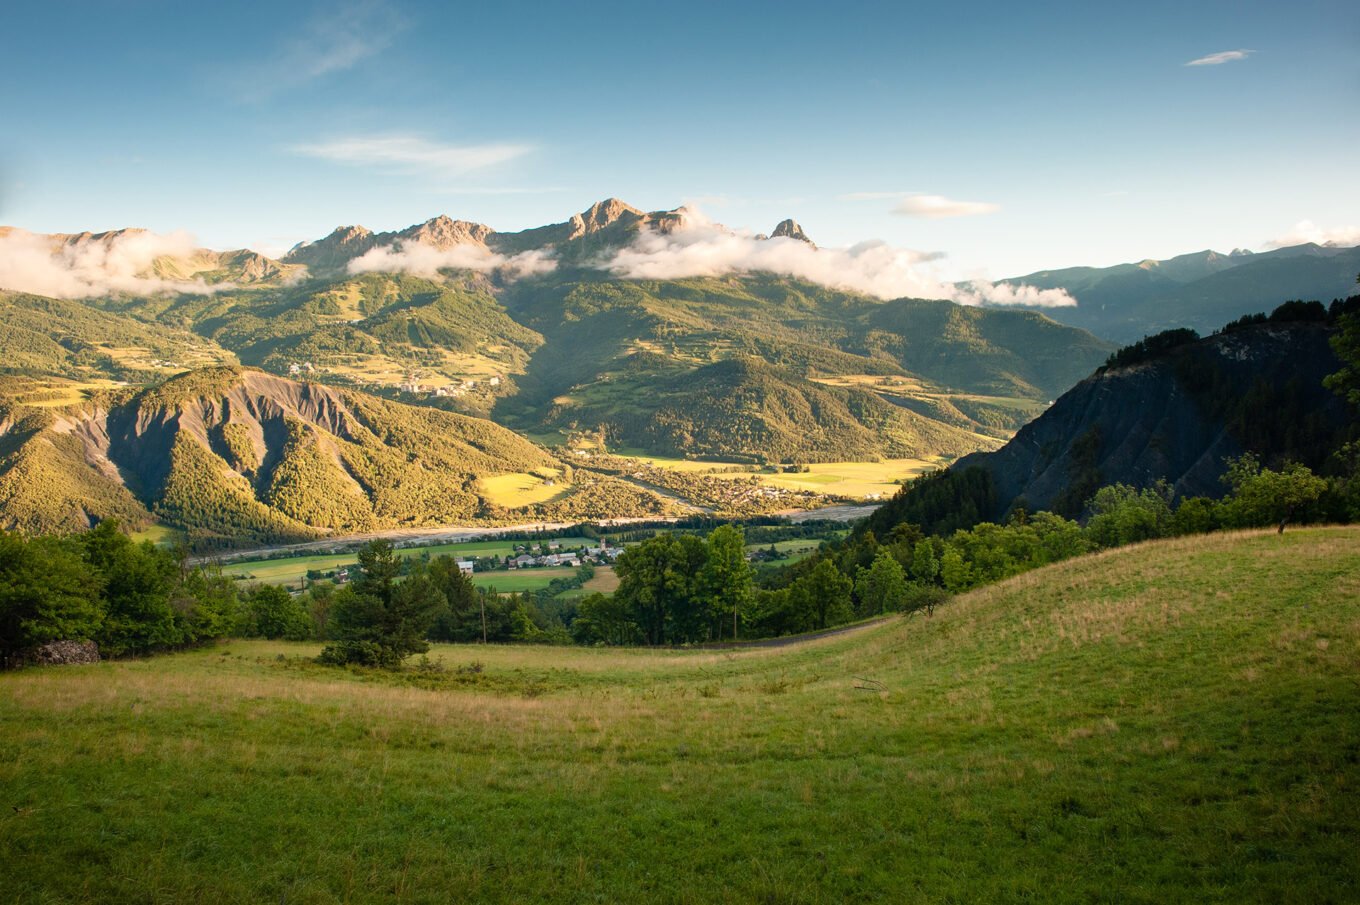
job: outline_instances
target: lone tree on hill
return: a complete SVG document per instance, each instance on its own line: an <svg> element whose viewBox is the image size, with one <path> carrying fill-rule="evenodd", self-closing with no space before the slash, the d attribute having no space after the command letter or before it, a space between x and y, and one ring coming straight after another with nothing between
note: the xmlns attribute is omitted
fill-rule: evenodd
<svg viewBox="0 0 1360 905"><path fill-rule="evenodd" d="M429 651L425 637L441 608L447 605L435 584L430 579L422 562L413 562L404 580L399 581L403 567L390 542L379 540L368 543L359 553L358 575L349 586L336 593L330 616L330 629L335 641L324 648L319 658L322 663L355 664L396 668L408 655Z"/></svg>
<svg viewBox="0 0 1360 905"><path fill-rule="evenodd" d="M1227 503L1231 520L1242 526L1278 524L1278 533L1283 533L1288 522L1296 519L1310 505L1318 500L1327 487L1326 481L1314 475L1311 470L1299 463L1286 463L1278 472L1261 467L1255 456L1248 454L1229 462L1229 470L1223 479L1233 488L1232 498Z"/></svg>

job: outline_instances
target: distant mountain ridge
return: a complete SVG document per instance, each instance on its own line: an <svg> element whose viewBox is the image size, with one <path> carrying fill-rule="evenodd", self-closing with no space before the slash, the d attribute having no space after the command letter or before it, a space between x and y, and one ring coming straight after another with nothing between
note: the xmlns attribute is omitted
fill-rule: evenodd
<svg viewBox="0 0 1360 905"><path fill-rule="evenodd" d="M1118 342L1128 342L1172 328L1187 327L1205 334L1239 316L1269 310L1286 298L1327 302L1350 295L1360 266L1360 248L1307 243L1258 253L1238 249L1227 255L1208 250L1161 260L1148 260L1102 268L1080 267L1042 271L1001 282L1044 289L1064 289L1078 301L1075 307L1042 309L1051 318Z"/></svg>

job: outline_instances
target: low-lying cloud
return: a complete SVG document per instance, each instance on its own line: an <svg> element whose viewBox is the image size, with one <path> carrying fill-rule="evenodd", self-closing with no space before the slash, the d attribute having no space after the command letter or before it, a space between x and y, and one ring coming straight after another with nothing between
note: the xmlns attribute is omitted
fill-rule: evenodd
<svg viewBox="0 0 1360 905"><path fill-rule="evenodd" d="M687 210L683 227L668 233L646 230L629 246L610 253L596 263L603 269L625 279L676 279L690 277L713 277L736 273L766 272L793 277L837 289L859 292L886 300L905 297L945 299L968 305L1013 305L1052 307L1076 305L1074 298L1060 290L1041 290L975 281L961 287L942 281L931 266L942 254L894 247L878 241L863 242L846 248L818 248L797 239L783 237L759 238L747 233L734 232L709 221L696 211Z"/></svg>
<svg viewBox="0 0 1360 905"><path fill-rule="evenodd" d="M1328 229L1320 227L1308 219L1295 224L1290 231L1263 244L1266 249L1276 249L1310 243L1343 247L1360 246L1360 226L1350 225Z"/></svg>
<svg viewBox="0 0 1360 905"><path fill-rule="evenodd" d="M431 278L444 269L470 270L484 273L497 272L512 279L542 274L554 270L557 263L551 252L543 250L532 250L509 256L501 255L477 244L458 244L443 250L417 242L398 240L395 244L376 247L349 262L348 269L351 273L381 272L390 273L398 272Z"/></svg>
<svg viewBox="0 0 1360 905"><path fill-rule="evenodd" d="M207 294L229 287L224 284L210 285L201 280L172 280L156 276L150 271L157 257L187 258L194 253L196 244L192 236L183 232L159 234L139 230L73 241L13 229L0 233L0 288L60 298L87 298L123 293L150 295L168 292Z"/></svg>

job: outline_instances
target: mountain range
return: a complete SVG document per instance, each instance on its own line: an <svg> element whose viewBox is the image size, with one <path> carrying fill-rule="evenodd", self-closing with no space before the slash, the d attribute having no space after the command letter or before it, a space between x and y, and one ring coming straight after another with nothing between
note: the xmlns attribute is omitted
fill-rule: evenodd
<svg viewBox="0 0 1360 905"><path fill-rule="evenodd" d="M351 225L294 248L278 262L243 251L214 253L194 249L153 258L144 270L160 280L197 280L179 291L113 291L64 302L16 292L0 296L14 312L62 308L46 325L45 343L27 334L0 339L24 353L13 360L28 373L141 382L195 364L240 364L495 420L525 433L562 440L583 434L644 451L745 461L808 461L959 454L995 445L1104 357L1112 346L1032 312L960 306L936 300L881 299L792 277L758 272L670 279L626 279L600 266L601 253L690 228L687 210L645 212L611 198L556 224L510 233L444 216L386 234ZM44 237L68 255L97 245L106 257L137 233L124 232ZM736 400L756 424L750 431L735 431L703 416L719 399ZM760 241L815 247L796 221L786 220ZM121 316L97 324L84 311Z"/></svg>
<svg viewBox="0 0 1360 905"><path fill-rule="evenodd" d="M1239 316L1270 310L1285 300L1317 300L1325 303L1351 295L1360 269L1360 248L1309 243L1257 253L1239 249L1227 254L1207 250L1163 260L1146 260L1103 268L1081 267L1042 271L1006 280L1002 284L1064 290L1077 300L1077 306L1043 308L1044 313L1058 321L1090 331L1097 336L1123 343L1172 328L1190 328L1204 334Z"/></svg>
<svg viewBox="0 0 1360 905"><path fill-rule="evenodd" d="M940 299L885 298L758 269L689 276L621 272L605 263L701 229L727 235L684 209L646 212L609 198L562 222L513 233L443 216L391 233L344 226L275 260L247 250L215 252L136 230L18 237L47 261L47 292L0 290L0 523L36 529L73 528L113 515L137 525L160 520L193 532L200 545L299 538L377 528L530 518L657 514L672 505L649 488L568 466L564 450L608 449L755 466L820 462L955 458L996 448L1104 361L1115 347L1082 328L1057 322L1098 298L1132 324L1162 303L1136 288L1194 287L1266 273L1288 283L1290 268L1349 268L1351 249L1288 249L1262 255L1192 256L1144 265L1032 275L1026 286L1067 289L1082 302L1077 309L968 306ZM791 218L766 235L741 239L758 253L824 254ZM485 481L522 474L562 489L507 508Z"/></svg>

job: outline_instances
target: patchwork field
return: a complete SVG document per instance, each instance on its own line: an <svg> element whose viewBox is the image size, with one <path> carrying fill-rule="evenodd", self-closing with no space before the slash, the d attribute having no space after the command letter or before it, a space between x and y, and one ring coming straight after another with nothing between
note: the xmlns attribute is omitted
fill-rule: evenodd
<svg viewBox="0 0 1360 905"><path fill-rule="evenodd" d="M244 560L227 563L222 566L222 573L264 583L299 585L308 571L315 570L325 572L356 564L357 558L353 552L280 558L269 560ZM516 545L524 545L525 541L496 540L492 541L474 541L397 549L398 555L406 558L423 555L469 557L505 557L514 553ZM564 549L586 546L598 542L579 536L558 539ZM506 575L510 573L494 572L486 575ZM482 572L475 578L481 583ZM541 586L545 586L549 583L545 579Z"/></svg>
<svg viewBox="0 0 1360 905"><path fill-rule="evenodd" d="M312 666L316 645L249 642L143 660L0 674L0 862L6 900L18 902L980 902L1355 901L1360 895L1360 683L1360 529L1304 529L1150 543L1062 563L953 600L929 619L899 620L789 647L723 652L513 647L436 647L432 669L387 675Z"/></svg>

